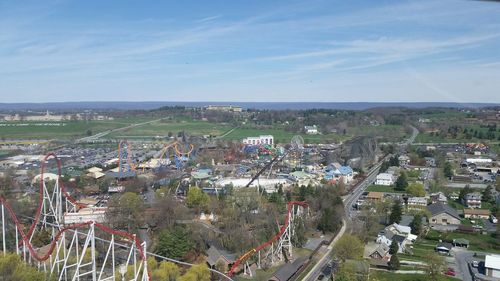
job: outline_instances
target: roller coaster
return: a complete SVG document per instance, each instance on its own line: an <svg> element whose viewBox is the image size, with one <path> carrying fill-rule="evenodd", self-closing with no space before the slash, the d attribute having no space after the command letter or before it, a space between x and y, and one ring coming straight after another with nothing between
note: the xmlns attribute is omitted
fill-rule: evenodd
<svg viewBox="0 0 500 281"><path fill-rule="evenodd" d="M294 223L296 217L302 215L308 206L307 202L296 201L292 201L287 203L287 213L285 219L284 224L280 229L278 233L269 240L253 249L245 253L238 258L232 266L228 273L231 278L241 264L245 263L243 269L245 274L251 274L250 266L248 262L249 258L257 254L257 267L261 269L262 262L269 262L273 265L277 260L283 261L285 253L289 254L288 258L292 257L292 238L294 235L295 228Z"/></svg>
<svg viewBox="0 0 500 281"><path fill-rule="evenodd" d="M64 215L70 213L77 213L80 209L89 207L78 202L68 193L61 178L61 162L54 153L48 153L42 161L38 203L34 218L23 216L22 221L33 220L27 231L15 211L4 196L0 196L2 228L2 243L4 256L8 251L17 253L25 262L34 266L57 280L90 280L94 281L111 280L118 280L120 274L123 281L127 275L127 280L140 281L152 280L146 262L147 255L188 266L192 264L182 262L146 252L146 243L141 241L133 234L113 229L103 224L92 221L84 221L72 224L64 224ZM54 186L49 186L44 177L45 165L52 157L56 161L59 177L54 182ZM48 245L37 247L31 242L38 231L43 230L50 233L51 241ZM209 269L224 279L231 279L220 272ZM9 217L5 216L5 209ZM102 253L97 252L104 249Z"/></svg>

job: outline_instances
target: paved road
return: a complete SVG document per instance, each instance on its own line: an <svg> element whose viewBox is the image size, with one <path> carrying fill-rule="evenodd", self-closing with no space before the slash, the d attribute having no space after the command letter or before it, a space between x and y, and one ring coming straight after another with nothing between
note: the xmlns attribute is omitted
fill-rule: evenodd
<svg viewBox="0 0 500 281"><path fill-rule="evenodd" d="M381 166L383 162L387 161L392 155L388 154L385 158L380 161L368 171L366 178L362 181L343 199L347 221L344 222L341 230L332 242L328 247L328 251L323 256L303 279L309 281L316 280L321 273L327 270L327 268L332 260L331 257L331 251L334 245L337 241L344 233L348 225L353 222L353 218L357 215L357 211L353 208L353 204L357 201L363 192L365 192L367 187L374 182ZM405 151L410 144L411 146L419 132L417 128L411 125L412 131L412 135L405 141L400 144L399 150L401 153Z"/></svg>

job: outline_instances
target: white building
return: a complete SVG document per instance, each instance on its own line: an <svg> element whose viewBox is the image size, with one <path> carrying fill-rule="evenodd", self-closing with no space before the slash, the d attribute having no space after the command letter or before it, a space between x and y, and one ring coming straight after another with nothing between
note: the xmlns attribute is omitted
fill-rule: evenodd
<svg viewBox="0 0 500 281"><path fill-rule="evenodd" d="M500 255L486 255L485 260L485 275L489 277L498 278L499 281L500 279Z"/></svg>
<svg viewBox="0 0 500 281"><path fill-rule="evenodd" d="M274 145L274 139L272 135L260 135L262 136L254 137L248 137L242 140L243 144L250 145L266 145L264 144L270 145Z"/></svg>
<svg viewBox="0 0 500 281"><path fill-rule="evenodd" d="M492 163L492 159L490 158L466 158L466 162L476 164L488 164Z"/></svg>
<svg viewBox="0 0 500 281"><path fill-rule="evenodd" d="M381 173L377 175L375 183L376 185L380 185L389 186L394 184L394 177L392 174L386 173Z"/></svg>
<svg viewBox="0 0 500 281"><path fill-rule="evenodd" d="M304 130L306 134L315 135L319 133L316 125L312 125L314 126L306 126L305 125Z"/></svg>

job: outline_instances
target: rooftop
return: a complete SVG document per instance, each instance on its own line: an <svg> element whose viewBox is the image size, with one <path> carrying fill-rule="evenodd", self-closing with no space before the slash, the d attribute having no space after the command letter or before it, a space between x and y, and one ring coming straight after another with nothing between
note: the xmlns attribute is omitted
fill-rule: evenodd
<svg viewBox="0 0 500 281"><path fill-rule="evenodd" d="M440 202L439 202L427 206L427 208L431 213L434 216L442 213L446 213L455 218L460 219L460 218L456 210L448 205Z"/></svg>

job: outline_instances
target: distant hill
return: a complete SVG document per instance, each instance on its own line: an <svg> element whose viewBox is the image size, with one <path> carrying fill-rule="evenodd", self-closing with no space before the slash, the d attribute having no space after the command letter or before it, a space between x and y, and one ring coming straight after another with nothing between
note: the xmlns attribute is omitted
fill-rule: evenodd
<svg viewBox="0 0 500 281"><path fill-rule="evenodd" d="M419 108L437 107L454 108L478 108L500 106L500 103L461 103L439 102L323 102L325 103L317 102L166 102L162 101L154 102L115 102L110 101L106 102L64 102L42 103L0 103L0 110L78 110L83 109L106 110L110 109L121 110L146 110L155 109L164 106L174 106L201 107L209 105L225 105L229 104L245 108L258 109L333 109L358 110L364 110L373 108L394 107Z"/></svg>

